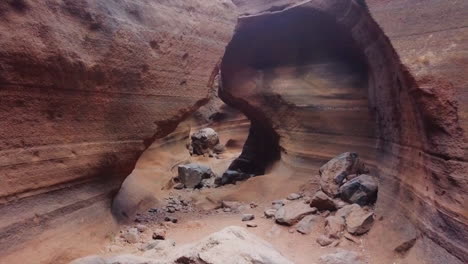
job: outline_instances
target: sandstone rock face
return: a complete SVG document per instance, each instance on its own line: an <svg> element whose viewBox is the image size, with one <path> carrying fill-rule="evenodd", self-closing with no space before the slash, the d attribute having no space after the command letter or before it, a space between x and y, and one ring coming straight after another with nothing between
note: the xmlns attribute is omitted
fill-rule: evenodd
<svg viewBox="0 0 468 264"><path fill-rule="evenodd" d="M437 244L464 263L467 259L468 216L463 208L466 203L468 162L466 129L468 124L466 103L467 77L460 72L465 68L468 43L466 23L468 4L455 1L367 0L369 9L364 8L361 1L318 0L304 1L254 1L236 0L242 12L250 15L241 17L234 37L228 47L221 66L222 78L220 97L231 106L241 110L252 122L249 138L240 157L246 169L253 164L264 164L265 160L258 149L279 145L281 162L315 172L321 164L340 153L355 151L368 163L373 174L379 178L379 199L375 205L389 225L401 223L401 216L408 217L428 237ZM442 257L430 260L435 263L444 261ZM381 23L381 28L372 17ZM273 155L268 161L276 160Z"/></svg>
<svg viewBox="0 0 468 264"><path fill-rule="evenodd" d="M180 1L129 1L52 0L48 1L1 1L0 8L0 204L7 204L0 211L5 218L0 226L0 233L7 235L0 237L0 256L6 257L22 244L27 237L34 237L45 231L35 227L34 216L49 222L80 209L86 219L85 209L99 203L103 211L109 211L107 205L111 196L134 167L136 160L152 141L171 132L181 120L205 102L213 82L217 66L227 43L231 39L236 17L234 6L229 1L219 0L209 2L200 0ZM10 211L23 206L22 214L9 217ZM19 236L15 243L9 243L12 233ZM42 206L27 207L34 201ZM51 250L46 243L42 243L44 250ZM18 197L24 200L13 204ZM65 186L68 192L60 192ZM30 197L29 204L24 197Z"/></svg>

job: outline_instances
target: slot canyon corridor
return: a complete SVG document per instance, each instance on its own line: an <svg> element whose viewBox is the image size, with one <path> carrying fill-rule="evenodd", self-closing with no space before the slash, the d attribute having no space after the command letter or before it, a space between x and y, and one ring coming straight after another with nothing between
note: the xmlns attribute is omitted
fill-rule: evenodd
<svg viewBox="0 0 468 264"><path fill-rule="evenodd" d="M468 261L468 0L0 0L0 264L464 264Z"/></svg>

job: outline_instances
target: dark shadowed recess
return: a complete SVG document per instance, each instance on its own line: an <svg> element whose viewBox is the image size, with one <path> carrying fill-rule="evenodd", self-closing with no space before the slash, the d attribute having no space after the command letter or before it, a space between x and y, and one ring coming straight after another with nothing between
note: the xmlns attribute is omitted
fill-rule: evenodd
<svg viewBox="0 0 468 264"><path fill-rule="evenodd" d="M289 91L280 92L276 91L270 86L273 81L281 80L285 68L288 72L286 77L301 80L306 79L308 74L317 74L317 69L328 69L323 78L327 78L332 82L336 81L335 77L345 74L355 76L353 86L361 86L367 95L367 67L363 54L356 46L348 31L338 25L333 18L309 8L295 8L277 15L256 16L242 18L245 22L239 24L232 40L228 46L221 67L222 78L219 93L220 97L225 103L242 111L251 121L250 133L239 158L234 161L229 169L257 175L263 174L267 166L280 157L279 135L276 128L282 125L274 123L277 118L268 115L282 114L287 116L289 112L301 115L306 119L309 113L316 110L313 104L301 106L287 100L284 95ZM296 126L303 130L307 129L307 120L300 121ZM249 85L256 85L255 89L244 87ZM265 105L269 109L257 110ZM257 92L243 93L252 89ZM305 89L314 89L313 84ZM330 65L336 68L330 70ZM298 97L305 97L300 95L294 95ZM254 79L256 84L251 84ZM286 84L284 89L289 89ZM347 95L343 94L341 99Z"/></svg>

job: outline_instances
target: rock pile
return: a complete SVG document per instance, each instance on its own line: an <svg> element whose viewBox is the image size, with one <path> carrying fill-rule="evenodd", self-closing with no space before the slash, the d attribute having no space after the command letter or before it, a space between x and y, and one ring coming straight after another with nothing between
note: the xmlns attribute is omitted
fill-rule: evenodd
<svg viewBox="0 0 468 264"><path fill-rule="evenodd" d="M302 234L309 234L317 224L323 222L324 234L317 239L317 243L322 246L337 245L342 237L352 241L357 241L353 236L363 235L371 229L374 221L374 214L369 207L376 201L378 188L378 180L374 177L369 175L369 171L356 153L347 152L335 157L320 168L320 189L311 198L298 193L289 194L286 199L273 201L271 207L264 210L265 217L274 219L278 224L290 226L294 226L295 230Z"/></svg>
<svg viewBox="0 0 468 264"><path fill-rule="evenodd" d="M203 128L196 132L191 135L191 140L188 147L189 151L191 155L204 155L206 154L213 158L217 154L224 152L225 147L220 143L218 135L214 129L210 128Z"/></svg>

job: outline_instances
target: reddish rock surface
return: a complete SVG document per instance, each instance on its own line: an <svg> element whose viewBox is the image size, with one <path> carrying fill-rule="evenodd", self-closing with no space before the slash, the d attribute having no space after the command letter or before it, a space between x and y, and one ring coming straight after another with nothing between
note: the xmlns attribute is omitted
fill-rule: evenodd
<svg viewBox="0 0 468 264"><path fill-rule="evenodd" d="M240 159L244 168L249 169L249 164L266 164L257 149L278 144L281 150L281 161L293 167L314 171L332 157L347 151L357 152L371 165L371 172L381 178L377 210L388 222L397 225L404 223L403 218L409 218L432 242L420 247L424 254L431 254L435 263L455 257L453 261L467 262L468 214L466 210L467 178L466 125L466 74L462 73L466 67L467 32L466 27L467 5L458 1L369 1L367 10L363 1L249 1L234 1L246 15L240 18L234 38L229 45L221 67L223 83L220 93L225 102L243 111L257 128L252 129ZM373 20L372 15L381 24L383 29ZM262 143L257 140L266 138L267 142ZM443 250L435 250L435 243Z"/></svg>
<svg viewBox="0 0 468 264"><path fill-rule="evenodd" d="M50 226L60 225L77 210L85 210L99 203L105 204L101 211L108 211L109 200L122 181L133 169L138 158L155 138L162 137L173 131L180 121L207 101L217 70L217 65L232 34L237 14L231 2L222 0L216 1L126 1L50 0L46 1L8 0L0 2L0 216L0 255L7 256L24 242L43 233ZM79 217L84 221L90 216L93 222L102 218L83 211ZM38 248L42 255L53 250L53 245L46 249ZM41 256L37 256L36 263L41 263Z"/></svg>

